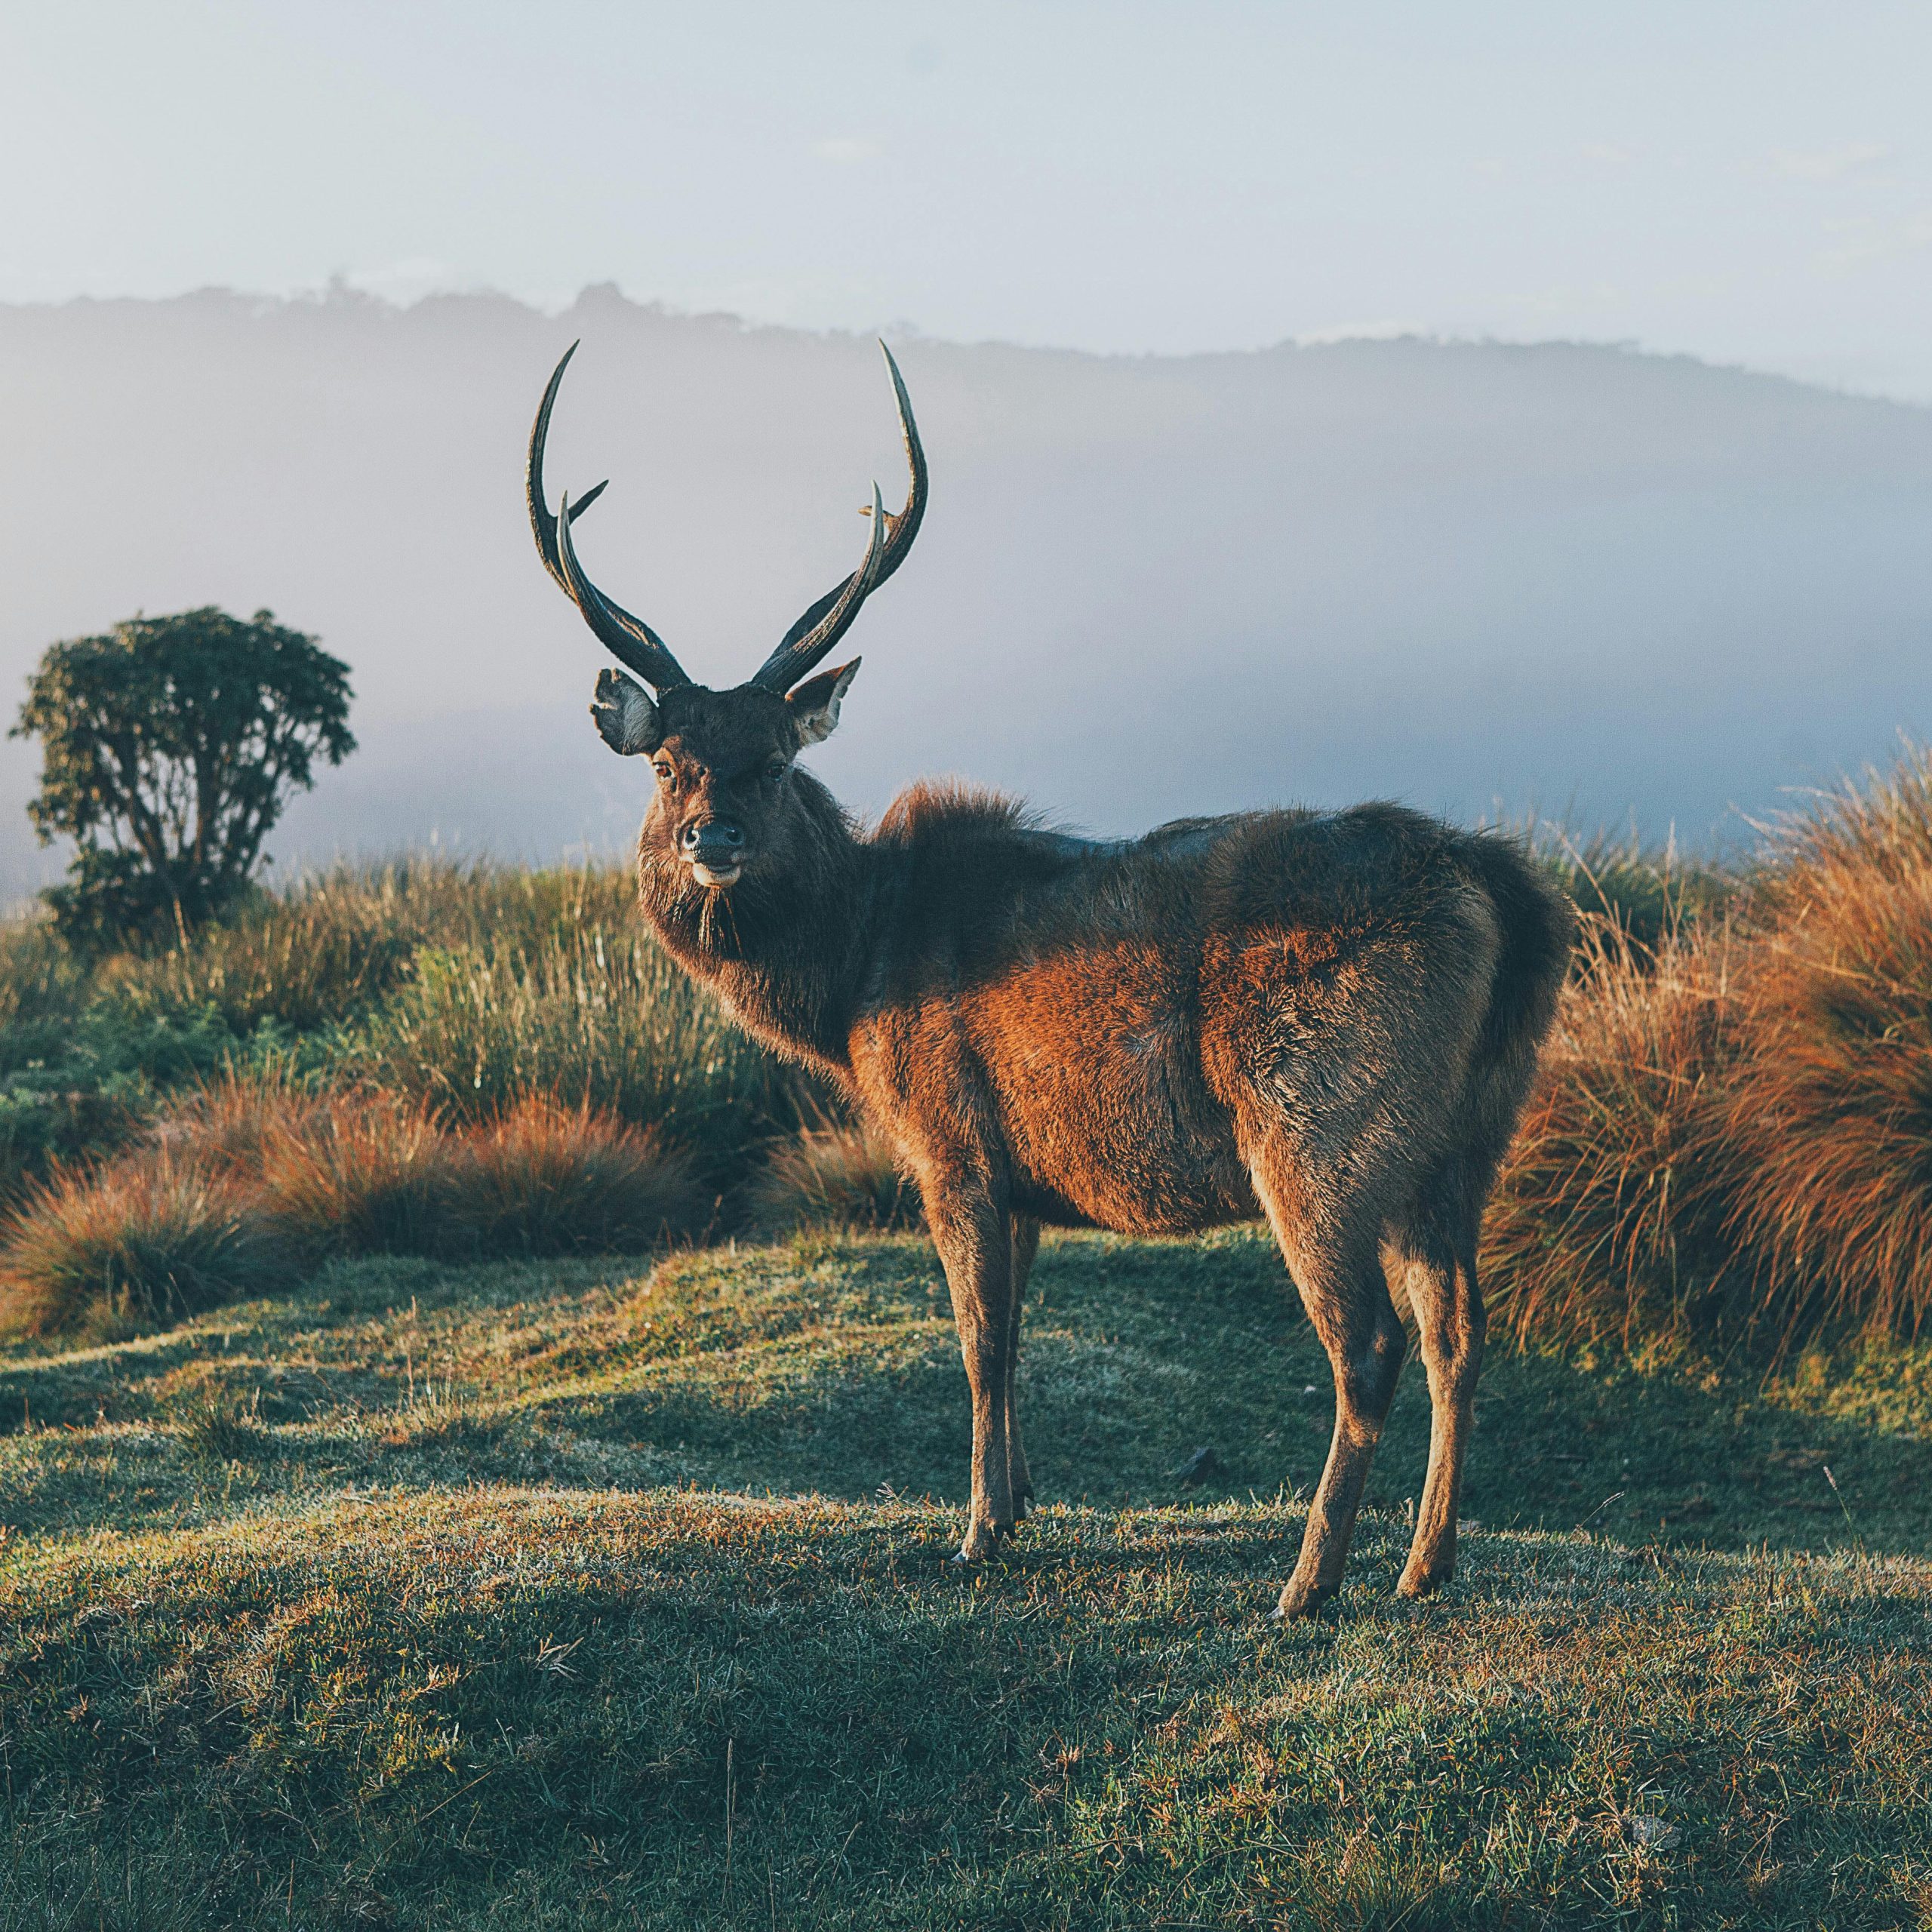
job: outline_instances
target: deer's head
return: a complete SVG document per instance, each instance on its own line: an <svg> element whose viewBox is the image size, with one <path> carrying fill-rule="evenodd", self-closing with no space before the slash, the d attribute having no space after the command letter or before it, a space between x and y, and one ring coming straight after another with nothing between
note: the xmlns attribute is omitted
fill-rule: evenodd
<svg viewBox="0 0 1932 1932"><path fill-rule="evenodd" d="M548 509L542 473L547 427L574 343L553 372L532 428L527 473L528 507L542 561L608 650L649 686L610 668L600 673L590 711L601 736L617 753L650 758L657 785L645 819L644 843L660 860L687 867L698 886L724 891L749 872L784 863L790 823L792 767L798 752L829 737L860 660L811 675L851 625L866 598L895 571L911 546L926 507L927 468L905 386L889 350L884 351L897 400L912 481L904 508L888 513L875 484L867 552L858 569L806 611L747 684L721 691L694 685L652 628L605 595L587 577L574 552L571 526L605 488L601 482L573 503L566 492L555 515Z"/></svg>

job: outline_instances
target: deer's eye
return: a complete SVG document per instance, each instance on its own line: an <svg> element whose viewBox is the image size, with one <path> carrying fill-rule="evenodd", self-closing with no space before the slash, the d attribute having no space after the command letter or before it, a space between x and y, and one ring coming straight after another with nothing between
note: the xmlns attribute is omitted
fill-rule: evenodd
<svg viewBox="0 0 1932 1932"><path fill-rule="evenodd" d="M774 758L768 765L765 775L769 780L775 782L783 778L787 768L786 761L780 758Z"/></svg>
<svg viewBox="0 0 1932 1932"><path fill-rule="evenodd" d="M675 776L673 767L668 763L661 761L655 764L654 767L656 776L660 782L668 786L673 783Z"/></svg>

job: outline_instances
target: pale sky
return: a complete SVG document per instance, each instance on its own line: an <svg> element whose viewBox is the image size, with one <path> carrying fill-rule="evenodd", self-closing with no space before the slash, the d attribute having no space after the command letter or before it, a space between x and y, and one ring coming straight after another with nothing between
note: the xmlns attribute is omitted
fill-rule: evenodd
<svg viewBox="0 0 1932 1932"><path fill-rule="evenodd" d="M0 0L0 301L174 294L209 285L287 294L340 278L393 300L485 287L558 306L585 284L614 281L632 298L776 322L1136 352L1229 349L1355 333L1623 341L1904 398L1932 401L1932 9L1918 4L1402 4L1346 7L1244 4L800 4L365 0Z"/></svg>

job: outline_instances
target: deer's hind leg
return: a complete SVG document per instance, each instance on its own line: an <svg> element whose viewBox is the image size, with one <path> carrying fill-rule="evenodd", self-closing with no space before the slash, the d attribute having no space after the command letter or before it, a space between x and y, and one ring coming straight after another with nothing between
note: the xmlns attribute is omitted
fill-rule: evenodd
<svg viewBox="0 0 1932 1932"><path fill-rule="evenodd" d="M1015 1499L1009 1468L1013 1354L1019 1318L1014 1291L1015 1249L1012 1221L1004 1203L976 1189L946 1189L929 1183L923 1186L929 1226L947 1278L971 1393L972 1420L970 1514L967 1532L957 1560L971 1562L991 1555L1016 1525Z"/></svg>
<svg viewBox="0 0 1932 1932"><path fill-rule="evenodd" d="M1380 1229L1375 1217L1309 1199L1286 1147L1272 1141L1250 1166L1257 1191L1309 1318L1329 1357L1336 1390L1336 1417L1327 1458L1313 1500L1297 1567L1281 1592L1275 1615L1283 1619L1311 1614L1340 1587L1363 1490L1397 1383L1406 1343L1380 1257Z"/></svg>
<svg viewBox="0 0 1932 1932"><path fill-rule="evenodd" d="M1477 1240L1489 1161L1451 1161L1426 1185L1412 1210L1389 1229L1386 1255L1391 1275L1406 1291L1417 1324L1431 1396L1432 1420L1428 1469L1412 1546L1398 1586L1404 1596L1426 1596L1451 1577L1455 1565L1460 1496L1466 1454L1473 1427L1475 1395L1484 1353L1486 1321L1476 1269Z"/></svg>

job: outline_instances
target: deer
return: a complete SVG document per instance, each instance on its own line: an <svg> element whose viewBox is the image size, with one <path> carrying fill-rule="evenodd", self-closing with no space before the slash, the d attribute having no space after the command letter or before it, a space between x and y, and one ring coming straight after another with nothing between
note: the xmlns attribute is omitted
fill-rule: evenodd
<svg viewBox="0 0 1932 1932"><path fill-rule="evenodd" d="M927 510L928 466L899 365L881 341L911 480L903 508L890 513L875 482L862 561L799 617L746 683L720 690L694 684L657 632L595 585L577 556L571 527L606 485L546 507L545 442L574 343L544 389L528 445L528 507L541 561L622 669L601 670L589 709L611 751L648 760L654 781L637 845L638 905L657 941L750 1035L828 1081L890 1144L916 1183L950 1296L971 1400L970 1500L958 1564L994 1556L1037 1500L1015 1403L1023 1303L1043 1226L1173 1237L1264 1217L1332 1371L1334 1432L1276 1620L1309 1617L1335 1595L1408 1340L1397 1298L1410 1310L1426 1368L1432 1421L1426 1478L1398 1592L1424 1597L1454 1574L1460 1497L1486 1332L1477 1260L1481 1217L1552 1021L1574 942L1574 909L1518 841L1379 801L1334 811L1268 808L1168 823L1137 839L1092 839L1051 828L1007 797L949 783L915 783L866 828L798 761L835 731L861 660L818 669L909 554Z"/></svg>

